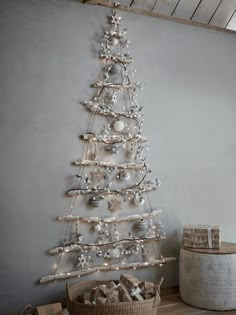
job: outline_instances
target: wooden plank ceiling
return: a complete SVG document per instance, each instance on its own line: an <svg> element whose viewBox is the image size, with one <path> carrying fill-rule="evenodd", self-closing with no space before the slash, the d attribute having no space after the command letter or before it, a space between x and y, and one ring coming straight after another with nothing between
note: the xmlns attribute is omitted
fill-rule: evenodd
<svg viewBox="0 0 236 315"><path fill-rule="evenodd" d="M236 0L117 0L117 8L123 10L140 14L147 16L155 17L170 20L177 22L210 28L227 32L232 32L236 34ZM104 0L80 0L84 3L101 5L109 7L114 7L114 1Z"/></svg>

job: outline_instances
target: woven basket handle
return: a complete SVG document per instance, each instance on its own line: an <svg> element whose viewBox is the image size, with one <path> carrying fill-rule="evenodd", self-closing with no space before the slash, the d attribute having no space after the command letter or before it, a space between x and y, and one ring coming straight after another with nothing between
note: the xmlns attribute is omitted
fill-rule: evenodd
<svg viewBox="0 0 236 315"><path fill-rule="evenodd" d="M156 294L154 300L153 307L156 307L160 305L161 299L159 293L158 289L157 291L156 289Z"/></svg>
<svg viewBox="0 0 236 315"><path fill-rule="evenodd" d="M153 305L155 307L159 306L160 302L161 302L160 293L160 288L163 282L164 278L162 277L159 282L155 285L156 289L156 293Z"/></svg>
<svg viewBox="0 0 236 315"><path fill-rule="evenodd" d="M73 304L69 288L69 284L67 282L66 286L67 298L67 307L69 311L70 314L73 314L73 309L72 302Z"/></svg>

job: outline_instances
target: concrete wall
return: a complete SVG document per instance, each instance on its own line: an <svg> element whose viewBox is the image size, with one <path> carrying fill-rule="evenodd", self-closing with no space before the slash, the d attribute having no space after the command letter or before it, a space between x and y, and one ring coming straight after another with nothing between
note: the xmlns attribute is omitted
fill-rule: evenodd
<svg viewBox="0 0 236 315"><path fill-rule="evenodd" d="M106 20L106 15L109 11L104 8L84 5L76 2L63 0L1 0L0 5L0 101L0 133L1 167L0 195L1 209L0 312L5 313L18 310L27 303L38 305L60 300L64 295L65 282L43 285L38 284L39 277L50 273L55 259L47 255L47 250L59 244L64 226L52 221L57 215L65 213L68 203L63 194L70 182L73 171L70 163L81 156L82 145L77 136L87 128L89 116L78 103L93 95L89 85L97 79L100 65L94 54L94 43ZM152 204L164 210L162 218L168 238L161 244L163 255L178 255L183 225L187 223L221 224L223 240L236 241L236 197L234 193L236 176L236 156L235 91L236 67L235 62L236 36L135 15L122 13L124 24L127 28L137 72L136 78L146 83L146 87L139 97L139 102L144 105L145 135L149 137L150 151L147 158L152 166L153 174L159 177L163 184L159 192L151 195ZM160 275L165 275L165 287L178 283L178 264L160 269L154 268L135 273L143 279L159 279ZM102 273L101 278L116 278L119 274Z"/></svg>

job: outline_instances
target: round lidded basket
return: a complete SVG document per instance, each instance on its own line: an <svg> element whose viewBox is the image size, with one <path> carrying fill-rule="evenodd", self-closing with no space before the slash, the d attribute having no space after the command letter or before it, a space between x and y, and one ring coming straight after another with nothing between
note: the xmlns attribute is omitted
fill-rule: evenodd
<svg viewBox="0 0 236 315"><path fill-rule="evenodd" d="M228 243L224 242L220 250L196 249L187 249L181 248L180 255L180 273L179 277L180 281L180 294L183 301L190 305L200 308L219 311L236 309L236 244Z"/></svg>
<svg viewBox="0 0 236 315"><path fill-rule="evenodd" d="M160 299L158 295L150 299L142 301L123 302L107 304L103 305L90 305L81 303L77 301L79 296L85 291L93 288L102 284L108 283L111 281L89 281L85 282L82 282L78 284L70 286L67 283L67 307L71 315L142 315L146 313L149 315L157 315L157 308L160 302ZM119 281L112 280L116 283Z"/></svg>

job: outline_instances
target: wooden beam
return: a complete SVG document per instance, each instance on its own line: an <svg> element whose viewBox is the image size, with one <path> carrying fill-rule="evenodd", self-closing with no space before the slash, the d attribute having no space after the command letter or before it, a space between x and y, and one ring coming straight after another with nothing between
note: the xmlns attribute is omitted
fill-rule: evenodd
<svg viewBox="0 0 236 315"><path fill-rule="evenodd" d="M212 30L223 32L225 33L236 34L235 30L226 29L212 25L206 24L199 22L186 20L182 18L180 18L173 16L169 16L150 11L132 7L128 7L123 5L113 5L115 4L110 1L100 0L81 0L82 2L83 3L95 5L99 5L110 8L115 8L124 11L132 13L150 17L156 18L186 25L201 27Z"/></svg>

